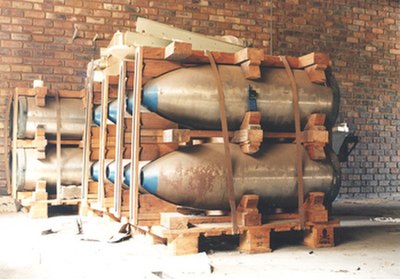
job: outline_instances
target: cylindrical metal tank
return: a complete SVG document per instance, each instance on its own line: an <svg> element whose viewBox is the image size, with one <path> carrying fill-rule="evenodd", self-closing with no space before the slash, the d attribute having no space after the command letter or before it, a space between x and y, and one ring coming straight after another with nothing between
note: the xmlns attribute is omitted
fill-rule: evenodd
<svg viewBox="0 0 400 279"><path fill-rule="evenodd" d="M22 191L27 190L34 190L36 186L36 182L39 180L45 180L47 183L47 187L51 188L56 186L57 182L57 163L56 148L52 146L47 148L46 153L46 159L40 160L36 159L36 149L17 149L17 165L16 169L17 173L17 182L16 180L17 189ZM82 173L82 159L83 153L81 148L66 147L61 149L61 181L62 185L81 185Z"/></svg>
<svg viewBox="0 0 400 279"><path fill-rule="evenodd" d="M47 138L55 138L57 131L57 106L55 98L46 98L46 107L40 107L36 106L34 97L30 97L20 96L18 100L18 138L23 139L34 139L36 129L39 125L45 128ZM83 103L81 99L69 98L60 98L61 135L63 139L81 139L83 134L85 123L85 119ZM11 110L11 119L13 114Z"/></svg>
<svg viewBox="0 0 400 279"><path fill-rule="evenodd" d="M180 124L197 129L220 129L220 116L217 89L217 85L214 74L209 65L179 69L153 79L146 83L143 90L143 104L151 111ZM249 85L255 92L257 110L261 112L263 130L288 132L294 130L294 120L291 83L284 68L261 68L262 77L254 81L245 79L240 66L219 65L219 70L224 88L228 125L230 130L238 130L246 112L250 110L249 105ZM327 117L326 127L330 128L334 124L337 117L339 106L339 92L337 84L331 74L327 70L327 82L329 87L312 83L304 70L293 70L298 89L300 111L302 126L306 124L308 116L314 113L324 113ZM133 103L129 100L128 106Z"/></svg>
<svg viewBox="0 0 400 279"><path fill-rule="evenodd" d="M226 169L224 163L224 149L222 144L205 144L188 147L168 154L150 163L141 169L141 183L144 189L167 201L180 205L204 209L224 210L229 209L229 196L226 187ZM252 156L244 154L238 145L231 144L235 196L237 204L244 194L257 194L260 198L260 206L266 208L293 208L297 207L297 182L295 156L295 144L274 144L270 143L262 146L259 152ZM314 191L325 193L326 201L331 202L336 198L340 185L340 174L339 163L334 152L329 152L326 161L312 161L306 152L303 148L304 186L304 194Z"/></svg>

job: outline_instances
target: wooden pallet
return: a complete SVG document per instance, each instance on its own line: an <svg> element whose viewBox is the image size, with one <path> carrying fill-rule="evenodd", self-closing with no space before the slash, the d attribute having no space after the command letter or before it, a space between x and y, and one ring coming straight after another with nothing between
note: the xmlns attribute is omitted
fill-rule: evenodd
<svg viewBox="0 0 400 279"><path fill-rule="evenodd" d="M168 250L171 254L178 255L198 253L199 236L210 237L235 234L230 220L231 216L206 216L186 215L175 212L162 212L160 215L160 225L154 225L150 227L139 227L139 230L146 232L149 237L160 240L167 245ZM258 211L257 207L258 203L258 196L254 195L244 195L237 210L240 240L238 249L242 252L251 253L262 253L271 251L270 234L274 232L300 231L302 230L297 213L287 214L278 214L267 216L268 221L265 223L261 223L261 215ZM306 218L303 243L307 246L312 248L331 247L335 245L334 238L334 229L339 227L339 220L329 220L328 213L323 204L324 193L310 193L305 204Z"/></svg>
<svg viewBox="0 0 400 279"><path fill-rule="evenodd" d="M81 199L76 197L76 194L66 193L65 195L61 195L61 200L50 198L46 190L46 181L37 181L35 191L21 191L17 192L17 199L20 204L24 208L28 211L31 218L48 218L48 206L69 205L80 205ZM63 188L68 188L67 186ZM75 191L77 189L72 189ZM80 193L77 195L80 196Z"/></svg>

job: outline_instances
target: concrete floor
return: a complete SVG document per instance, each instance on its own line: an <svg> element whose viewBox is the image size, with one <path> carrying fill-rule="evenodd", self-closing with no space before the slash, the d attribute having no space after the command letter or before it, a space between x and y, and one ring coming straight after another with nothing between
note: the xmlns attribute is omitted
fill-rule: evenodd
<svg viewBox="0 0 400 279"><path fill-rule="evenodd" d="M299 278L400 278L400 218L400 206L400 202L377 201L363 202L342 201L335 204L334 213L342 220L342 227L339 231L340 240L337 247L312 250L297 243L287 243L287 239L278 238L275 242L279 244L272 253L247 255L233 250L223 252L215 250L208 254L203 253L189 256L169 256L164 245L151 245L144 236L138 235L127 241L115 244L108 244L106 240L120 228L117 223L111 224L100 218L82 218L84 235L76 235L76 216L60 216L42 220L31 220L24 213L0 214L0 279L29 278L69 278L205 278L289 278L295 276ZM371 218L384 216L394 218L371 222ZM58 233L41 235L42 230L52 229ZM82 241L83 239L99 241ZM214 269L210 272L210 264Z"/></svg>

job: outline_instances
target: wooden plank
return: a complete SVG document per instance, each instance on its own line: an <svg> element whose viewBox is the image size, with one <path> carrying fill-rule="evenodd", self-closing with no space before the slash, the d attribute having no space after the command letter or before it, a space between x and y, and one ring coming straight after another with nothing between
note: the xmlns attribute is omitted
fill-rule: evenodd
<svg viewBox="0 0 400 279"><path fill-rule="evenodd" d="M56 143L57 163L57 200L61 202L61 179L62 173L61 167L62 169L61 162L61 130L62 126L61 121L61 111L60 100L58 94L57 94L55 98L56 102L56 116L57 120L56 139Z"/></svg>
<svg viewBox="0 0 400 279"><path fill-rule="evenodd" d="M144 61L143 77L157 77L161 75L177 69L182 68L182 65L178 63L172 61L162 60L152 60L148 59Z"/></svg>
<svg viewBox="0 0 400 279"><path fill-rule="evenodd" d="M135 67L134 90L133 95L134 99L132 117L132 136L131 141L133 145L131 151L131 176L130 187L131 191L129 207L130 217L131 223L134 225L138 225L139 194L139 187L140 183L139 178L140 137L140 125L141 121L140 117L141 115L140 110L142 87L142 75L144 51L141 47L137 47L135 51Z"/></svg>
<svg viewBox="0 0 400 279"><path fill-rule="evenodd" d="M219 105L222 131L224 142L225 163L227 168L226 179L226 186L228 190L229 196L229 201L231 213L232 221L232 228L235 233L239 232L237 221L236 207L235 200L235 196L233 182L233 175L232 162L230 150L227 120L225 108L225 100L222 82L219 72L212 53L207 50L207 54L210 60L210 64L216 79L217 83L218 92L219 98Z"/></svg>
<svg viewBox="0 0 400 279"><path fill-rule="evenodd" d="M81 89L83 90L58 90L58 94L60 98L76 98L80 99L85 97L86 96L86 92L85 89ZM53 94L51 93L49 93L49 96L53 96Z"/></svg>
<svg viewBox="0 0 400 279"><path fill-rule="evenodd" d="M315 64L319 64L327 66L330 66L330 59L328 55L324 53L318 52L313 52L306 55L302 56L298 58L299 62L299 68L304 68Z"/></svg>
<svg viewBox="0 0 400 279"><path fill-rule="evenodd" d="M264 56L264 60L261 61L261 66L270 67L277 67L284 68L284 65L279 56L265 55ZM299 61L297 57L292 57L288 56L286 58L290 66L290 67L295 69L299 68Z"/></svg>
<svg viewBox="0 0 400 279"><path fill-rule="evenodd" d="M191 43L172 41L166 48L165 46L164 58L168 60L176 61L180 61L183 60L188 57L192 54L192 47Z"/></svg>
<svg viewBox="0 0 400 279"><path fill-rule="evenodd" d="M301 228L304 228L305 223L304 214L304 196L303 173L303 160L302 155L303 149L301 145L301 141L302 137L301 132L300 113L299 104L299 99L297 89L297 85L293 73L287 60L285 56L281 56L281 59L285 66L285 69L289 78L291 82L293 101L293 107L295 122L296 149L296 168L298 191L298 205L299 221Z"/></svg>
<svg viewBox="0 0 400 279"><path fill-rule="evenodd" d="M252 61L253 64L260 64L264 59L264 51L263 49L251 48L245 48L235 53L235 64L240 64L249 60Z"/></svg>
<svg viewBox="0 0 400 279"><path fill-rule="evenodd" d="M17 196L17 181L16 183L17 177L17 142L18 138L17 134L18 120L18 110L19 106L18 103L18 99L19 95L17 90L16 90L13 95L14 100L13 105L13 126L14 128L12 129L13 133L12 138L13 142L12 143L12 197L15 199Z"/></svg>
<svg viewBox="0 0 400 279"><path fill-rule="evenodd" d="M124 133L124 119L125 109L126 85L125 87L126 81L125 79L126 75L126 61L120 61L118 93L117 106L118 110L117 111L116 138L115 158L116 168L115 174L114 193L114 203L113 212L118 219L121 215L122 192L123 170L123 161Z"/></svg>
<svg viewBox="0 0 400 279"><path fill-rule="evenodd" d="M100 143L99 148L99 177L98 182L97 201L102 208L104 208L104 199L105 191L104 187L105 183L105 159L106 153L107 131L107 117L108 113L109 93L109 76L105 75L103 80L101 94L101 114L102 112L101 118L99 140Z"/></svg>
<svg viewBox="0 0 400 279"><path fill-rule="evenodd" d="M92 60L87 79L86 80L86 86L87 90L86 92L87 98L86 98L85 121L85 128L83 138L84 145L83 148L83 158L82 181L82 198L85 205L87 204L88 194L88 187L90 172L89 161L91 160L98 159L98 151L91 150L91 136L94 131L91 126L92 126L92 120L93 98L93 77L94 73L93 68L93 60Z"/></svg>
<svg viewBox="0 0 400 279"><path fill-rule="evenodd" d="M188 228L188 217L182 214L175 212L161 212L160 215L160 225L166 228L174 230L177 229L184 229Z"/></svg>

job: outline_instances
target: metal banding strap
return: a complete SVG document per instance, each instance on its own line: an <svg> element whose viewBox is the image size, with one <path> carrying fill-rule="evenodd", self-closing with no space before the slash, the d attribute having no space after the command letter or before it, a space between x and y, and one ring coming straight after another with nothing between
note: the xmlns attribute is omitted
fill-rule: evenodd
<svg viewBox="0 0 400 279"><path fill-rule="evenodd" d="M233 233L238 234L239 230L237 222L237 216L236 209L235 196L233 182L233 173L229 140L227 120L225 108L225 100L222 82L214 57L210 51L206 51L208 58L209 58L211 67L216 79L219 97L219 102L221 121L222 131L224 142L224 146L226 166L227 169L226 180L229 196L229 201L231 212L232 223L233 229Z"/></svg>
<svg viewBox="0 0 400 279"><path fill-rule="evenodd" d="M285 56L280 56L280 59L283 63L288 76L291 82L292 91L293 97L293 106L295 125L296 150L296 166L298 186L298 206L299 220L301 229L304 229L305 222L304 213L304 196L303 173L303 160L302 156L303 152L301 144L302 140L300 120L299 101L298 95L297 86L293 73L289 64Z"/></svg>

